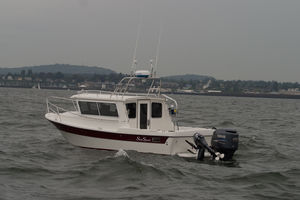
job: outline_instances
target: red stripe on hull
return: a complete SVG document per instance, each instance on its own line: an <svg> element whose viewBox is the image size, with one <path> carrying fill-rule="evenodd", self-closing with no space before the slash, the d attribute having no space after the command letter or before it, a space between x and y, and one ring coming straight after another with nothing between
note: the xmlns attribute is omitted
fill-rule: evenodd
<svg viewBox="0 0 300 200"><path fill-rule="evenodd" d="M50 121L52 123L60 130L70 133L78 135L92 137L97 138L108 139L125 141L138 142L149 143L153 143L164 144L168 138L169 137L164 136L160 136L142 135L135 135L119 133L115 133L100 131L98 131L86 129L74 127Z"/></svg>
<svg viewBox="0 0 300 200"><path fill-rule="evenodd" d="M80 148L87 149L98 150L111 151L117 151L119 150L109 149L99 148L91 147L87 147L79 146Z"/></svg>

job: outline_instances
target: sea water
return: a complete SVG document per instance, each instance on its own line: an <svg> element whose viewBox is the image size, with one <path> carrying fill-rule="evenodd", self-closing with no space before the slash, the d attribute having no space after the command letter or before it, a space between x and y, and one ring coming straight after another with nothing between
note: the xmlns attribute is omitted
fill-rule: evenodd
<svg viewBox="0 0 300 200"><path fill-rule="evenodd" d="M179 107L178 112L179 124L184 126L230 128L237 129L240 134L239 148L234 157L234 161L224 162L187 160L180 157L139 153L134 151L105 151L79 148L71 145L63 138L58 130L43 117L46 111L45 100L47 96L60 96L67 97L75 93L74 91L0 88L0 200L23 199L68 199L72 200L81 199L162 199L202 199L206 200L243 199L300 199L300 100L229 97L220 97L177 95L171 96L178 100Z"/></svg>

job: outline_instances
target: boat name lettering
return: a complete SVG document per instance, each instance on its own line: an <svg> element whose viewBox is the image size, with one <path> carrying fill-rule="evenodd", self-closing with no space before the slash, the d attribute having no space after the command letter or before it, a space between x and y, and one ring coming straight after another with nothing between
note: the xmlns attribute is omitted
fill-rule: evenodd
<svg viewBox="0 0 300 200"><path fill-rule="evenodd" d="M142 137L138 136L136 139L136 141L143 142L151 142L151 139L147 139L146 137Z"/></svg>

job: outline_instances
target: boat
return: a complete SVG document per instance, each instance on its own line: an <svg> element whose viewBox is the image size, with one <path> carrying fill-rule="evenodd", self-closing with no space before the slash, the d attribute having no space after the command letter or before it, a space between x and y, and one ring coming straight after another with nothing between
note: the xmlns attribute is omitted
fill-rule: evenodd
<svg viewBox="0 0 300 200"><path fill-rule="evenodd" d="M47 112L44 117L55 126L61 133L66 140L73 145L86 148L105 150L131 150L144 153L149 153L167 155L176 155L187 158L194 158L198 160L202 160L207 157L217 160L231 160L238 147L238 134L235 130L210 128L187 127L179 126L177 118L178 110L178 105L176 100L165 94L161 93L161 81L151 67L151 70L137 70L121 80L116 86L115 91L108 91L82 90L69 98L53 97L48 97L46 101L47 107ZM72 109L66 109L54 102L67 101L72 105ZM147 86L145 92L136 91L136 87Z"/></svg>
<svg viewBox="0 0 300 200"><path fill-rule="evenodd" d="M38 84L33 86L32 89L39 89L40 90L41 89L40 84L39 82Z"/></svg>

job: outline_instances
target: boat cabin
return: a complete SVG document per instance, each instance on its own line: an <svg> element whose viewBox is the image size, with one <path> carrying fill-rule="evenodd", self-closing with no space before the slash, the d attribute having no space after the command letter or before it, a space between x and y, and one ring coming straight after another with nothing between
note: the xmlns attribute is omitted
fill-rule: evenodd
<svg viewBox="0 0 300 200"><path fill-rule="evenodd" d="M116 121L116 124L123 124L125 127L138 129L159 130L170 131L174 131L175 125L173 117L174 117L174 113L170 111L170 106L166 102L166 98L160 97L138 96L125 96L106 94L99 94L90 92L86 93L82 92L82 93L74 95L70 98L75 101L78 112L83 116L95 118L100 119L106 121Z"/></svg>

